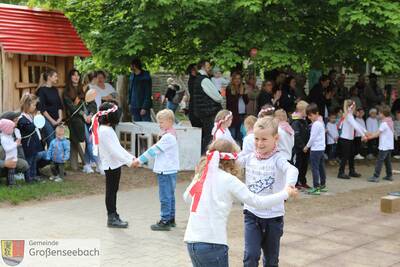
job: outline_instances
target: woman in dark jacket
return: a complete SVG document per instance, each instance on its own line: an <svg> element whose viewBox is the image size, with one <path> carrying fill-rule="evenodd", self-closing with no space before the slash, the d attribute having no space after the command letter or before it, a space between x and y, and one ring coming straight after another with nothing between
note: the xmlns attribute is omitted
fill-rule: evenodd
<svg viewBox="0 0 400 267"><path fill-rule="evenodd" d="M242 142L242 135L240 129L246 115L246 106L249 101L247 94L245 92L245 88L243 84L241 74L239 73L233 73L231 77L231 83L227 86L226 91L226 103L227 109L231 111L233 116L232 124L231 125L230 130L233 138L240 143Z"/></svg>
<svg viewBox="0 0 400 267"><path fill-rule="evenodd" d="M66 112L67 118L66 118L70 133L70 137L71 147L76 151L78 151L80 143L85 141L85 129L84 106L84 94L81 83L80 78L80 73L76 69L72 69L69 73L67 78L66 85L63 95L64 104ZM85 162L83 170L86 173L92 173L93 171L90 166L90 162Z"/></svg>
<svg viewBox="0 0 400 267"><path fill-rule="evenodd" d="M39 109L46 119L46 123L43 129L44 135L44 139L49 147L51 141L55 138L55 132L54 130L57 125L61 124L63 116L62 111L62 102L58 90L55 86L58 81L58 75L56 71L52 70L47 70L42 76L44 84L37 89L36 94L39 98Z"/></svg>

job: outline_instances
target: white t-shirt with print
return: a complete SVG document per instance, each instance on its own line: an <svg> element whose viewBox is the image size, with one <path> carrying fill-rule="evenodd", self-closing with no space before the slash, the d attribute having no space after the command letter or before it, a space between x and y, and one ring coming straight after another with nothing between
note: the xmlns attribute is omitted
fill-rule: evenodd
<svg viewBox="0 0 400 267"><path fill-rule="evenodd" d="M97 94L95 100L97 107L98 108L99 108L102 102L101 100L103 96L104 97L107 96L111 94L116 93L116 91L113 87L113 86L108 83L105 83L105 88L103 89L96 85L94 85L91 87L95 89Z"/></svg>

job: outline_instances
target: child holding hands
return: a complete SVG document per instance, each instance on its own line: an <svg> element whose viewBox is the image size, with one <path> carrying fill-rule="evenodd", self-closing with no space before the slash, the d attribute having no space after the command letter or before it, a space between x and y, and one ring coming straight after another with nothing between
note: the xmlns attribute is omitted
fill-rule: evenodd
<svg viewBox="0 0 400 267"><path fill-rule="evenodd" d="M151 158L155 158L153 170L157 175L159 186L159 195L161 207L161 219L155 224L150 226L152 231L169 231L171 228L176 226L175 219L175 193L177 174L180 167L179 164L179 152L176 134L176 132L173 126L175 119L173 111L165 108L157 113L156 118L161 130L161 137L159 141L151 147L135 160L134 166L137 167L148 162Z"/></svg>

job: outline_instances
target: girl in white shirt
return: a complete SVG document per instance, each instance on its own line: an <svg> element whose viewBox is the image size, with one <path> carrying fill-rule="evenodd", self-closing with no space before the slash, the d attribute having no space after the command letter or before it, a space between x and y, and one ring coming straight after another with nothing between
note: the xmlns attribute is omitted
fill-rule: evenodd
<svg viewBox="0 0 400 267"><path fill-rule="evenodd" d="M361 134L358 132L355 133L354 144L354 148L355 159L358 160L362 160L365 158L361 155L362 147ZM363 119L365 114L364 110L362 107L358 107L355 116L356 116L355 119L358 124L364 129L366 130L366 123L364 119Z"/></svg>
<svg viewBox="0 0 400 267"><path fill-rule="evenodd" d="M243 140L243 145L242 149L241 154L246 155L254 152L255 151L254 134L253 129L255 122L256 124L257 119L255 116L251 115L244 120L244 126L246 130L246 135Z"/></svg>
<svg viewBox="0 0 400 267"><path fill-rule="evenodd" d="M274 194L263 196L259 196L249 190L236 176L240 174L240 168L235 161L239 150L238 146L226 140L220 140L215 141L211 144L207 153L207 157L204 157L197 168L195 178L186 190L184 196L185 201L191 203L191 210L187 226L185 233L184 240L187 244L189 254L191 258L193 266L202 266L206 267L211 266L228 266L227 226L227 222L234 198L238 199L245 204L262 209L269 208L282 202L290 196L294 196L297 192L292 186L286 186Z"/></svg>
<svg viewBox="0 0 400 267"><path fill-rule="evenodd" d="M325 141L325 128L324 124L323 119L319 114L319 108L315 103L311 103L306 109L307 117L311 120L312 124L310 137L307 144L303 149L304 153L307 153L309 149L311 150L310 155L310 161L313 179L313 187L308 192L309 194L316 195L320 195L320 192L326 192L326 175L324 163Z"/></svg>
<svg viewBox="0 0 400 267"><path fill-rule="evenodd" d="M121 113L117 105L110 102L105 102L100 106L99 111L93 116L92 123L93 151L94 155L99 156L102 168L105 172L106 180L106 194L105 199L108 217L107 224L108 227L117 228L128 228L128 222L121 220L117 212L116 207L117 194L121 173L121 166L126 165L129 167L133 167L133 163L134 157L121 146L118 138L113 128L118 124Z"/></svg>
<svg viewBox="0 0 400 267"><path fill-rule="evenodd" d="M356 106L354 101L348 99L344 101L344 113L338 124L338 128L340 133L338 143L342 154L339 169L338 178L343 179L350 179L350 177L359 177L362 175L355 171L354 162L354 146L353 142L355 135L355 131L359 133L362 137L362 140L366 140L366 135L365 137L366 130L361 127L355 120L353 114L355 110ZM345 175L345 168L348 161L349 165L349 175Z"/></svg>
<svg viewBox="0 0 400 267"><path fill-rule="evenodd" d="M229 130L230 125L231 127L233 117L232 112L224 109L220 111L216 115L215 119L214 126L212 130L213 141L220 139L223 139L233 143L236 144L236 143L232 136L230 131Z"/></svg>
<svg viewBox="0 0 400 267"><path fill-rule="evenodd" d="M391 181L393 180L392 175L391 156L391 152L394 148L394 125L393 121L391 117L391 111L390 107L386 105L382 105L379 109L379 114L381 121L380 128L376 132L368 134L368 139L379 138L379 148L378 156L375 167L374 175L367 180L373 182L379 182L379 178L380 174L383 164L385 164L386 170L386 176L382 179L386 180Z"/></svg>
<svg viewBox="0 0 400 267"><path fill-rule="evenodd" d="M274 114L275 118L279 120L278 132L279 136L278 149L285 157L288 161L290 161L292 157L292 152L294 144L294 131L287 121L288 121L287 114L283 109L278 109L280 110L276 110Z"/></svg>
<svg viewBox="0 0 400 267"><path fill-rule="evenodd" d="M17 162L18 156L18 150L17 148L19 144L20 146L20 139L17 141L15 141L13 135L15 127L16 126L14 122L10 120L6 119L1 119L0 122L0 132L1 130L0 136L1 144L4 150L5 154L5 161L9 160ZM7 168L7 185L10 186L14 186L16 185L15 176L15 168Z"/></svg>
<svg viewBox="0 0 400 267"><path fill-rule="evenodd" d="M96 105L97 103L97 108L99 108L102 102L105 101L110 101L115 100L117 95L116 91L111 84L110 84L106 82L105 83L106 75L104 71L98 71L96 72L97 76L97 84L90 87L95 89L97 94L95 99Z"/></svg>

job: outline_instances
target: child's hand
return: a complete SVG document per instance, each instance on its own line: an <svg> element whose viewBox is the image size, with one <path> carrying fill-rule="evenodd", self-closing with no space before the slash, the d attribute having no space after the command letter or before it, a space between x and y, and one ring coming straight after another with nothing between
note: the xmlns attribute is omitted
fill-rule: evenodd
<svg viewBox="0 0 400 267"><path fill-rule="evenodd" d="M298 191L294 186L290 185L288 185L285 190L286 190L290 198L294 198L297 197L298 193Z"/></svg>
<svg viewBox="0 0 400 267"><path fill-rule="evenodd" d="M141 166L139 165L141 165L139 160L136 158L132 161L132 163L130 167L133 168L137 168Z"/></svg>
<svg viewBox="0 0 400 267"><path fill-rule="evenodd" d="M16 142L17 146L21 145L21 139L16 139L15 144Z"/></svg>
<svg viewBox="0 0 400 267"><path fill-rule="evenodd" d="M367 142L370 135L370 133L366 133L361 139L363 142Z"/></svg>
<svg viewBox="0 0 400 267"><path fill-rule="evenodd" d="M308 147L306 146L303 148L303 152L306 153L308 152Z"/></svg>

